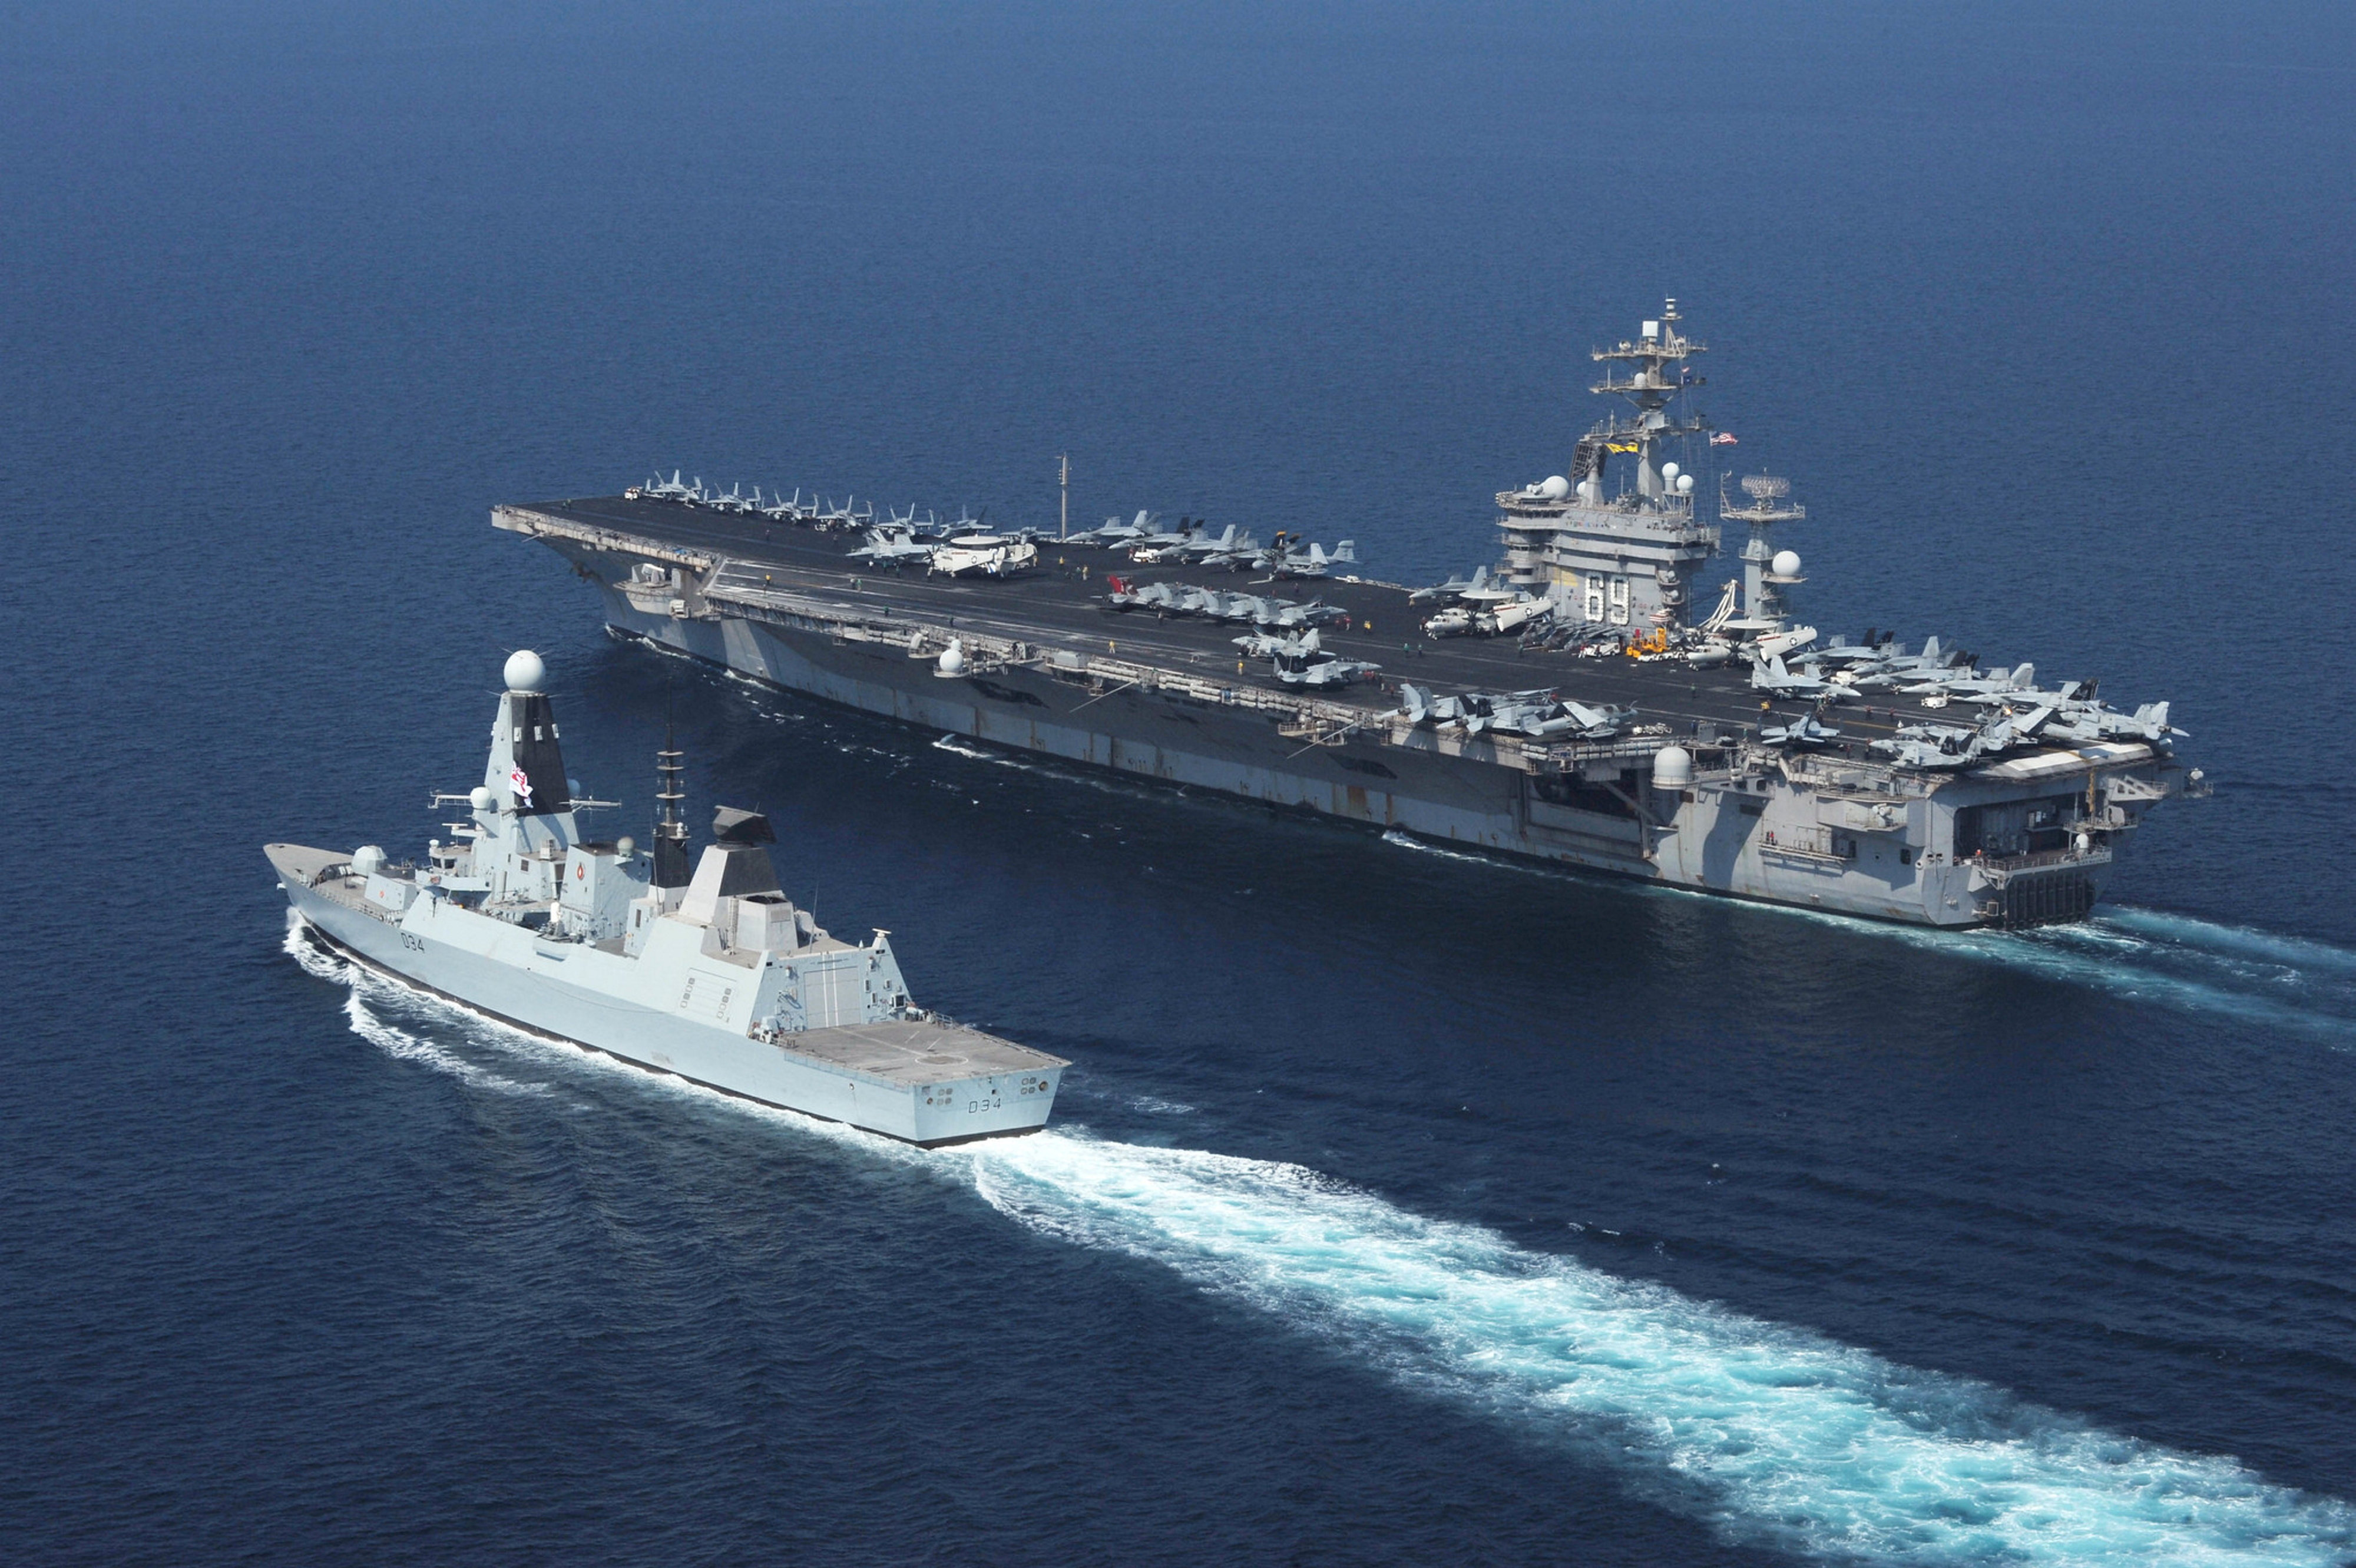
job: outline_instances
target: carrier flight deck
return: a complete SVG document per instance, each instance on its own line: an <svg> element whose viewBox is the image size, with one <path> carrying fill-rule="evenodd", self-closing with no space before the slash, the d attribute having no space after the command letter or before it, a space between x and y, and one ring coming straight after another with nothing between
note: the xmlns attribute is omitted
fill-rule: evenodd
<svg viewBox="0 0 2356 1568"><path fill-rule="evenodd" d="M1802 564L1785 537L1805 516L1783 479L1754 474L1706 497L1673 454L1727 440L1685 407L1697 382L1674 302L1636 338L1598 349L1595 392L1630 405L1578 439L1567 472L1496 494L1499 542L1491 564L1444 583L1414 588L1375 581L1354 548L1155 519L994 532L811 500L722 493L659 476L618 496L499 506L493 522L553 547L598 589L610 627L779 686L991 743L1470 845L1709 891L1929 926L2029 925L2083 918L2145 811L2206 787L2179 762L2166 703L2115 707L2090 680L2040 681L2031 663L1985 667L1971 650L1881 634L1821 635L1794 607ZM1731 529L1746 534L1726 581L1699 588Z"/></svg>

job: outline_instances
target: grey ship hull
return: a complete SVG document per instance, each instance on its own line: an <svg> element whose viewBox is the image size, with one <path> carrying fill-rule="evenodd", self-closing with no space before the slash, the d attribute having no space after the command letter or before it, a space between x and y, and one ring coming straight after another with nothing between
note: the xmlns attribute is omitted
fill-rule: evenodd
<svg viewBox="0 0 2356 1568"><path fill-rule="evenodd" d="M2103 893L2116 838L2172 788L2175 763L2146 745L2116 744L2034 753L1966 773L1906 779L1846 757L1728 751L1724 767L1697 766L1689 789L1655 790L1647 765L1671 736L1573 748L1408 728L1387 715L1396 700L1362 686L1321 702L1268 690L1265 678L1232 680L1231 629L1110 616L1075 581L983 582L855 575L837 545L794 530L755 531L712 514L652 503L600 501L498 509L494 521L553 547L599 589L609 628L776 686L1005 747L1392 829L1433 841L1751 899L1933 927L2023 925L2083 918ZM1410 678L1495 691L1554 682L1587 701L1635 701L1690 746L1699 718L1758 720L1757 697L1725 676L1603 660L1512 663L1509 646L1444 648L1403 668ZM1321 582L1301 586L1397 627L1406 596L1374 585ZM2024 830L1995 854L1974 847L2040 811L2091 833L2037 847ZM934 659L953 636L977 653L971 669L945 679ZM666 585L650 589L633 569L662 570ZM1367 638L1365 657L1383 658L1385 644ZM1889 714L1885 726L1935 714Z"/></svg>
<svg viewBox="0 0 2356 1568"><path fill-rule="evenodd" d="M808 1031L788 1047L756 1039L618 994L613 985L571 983L562 971L602 955L565 944L536 942L530 930L419 901L411 916L391 918L358 902L363 879L343 876L332 852L274 844L268 852L294 908L322 940L357 962L528 1034L591 1048L620 1060L751 1101L932 1148L1038 1130L1047 1120L1065 1062L957 1026L917 1024ZM908 1059L969 1064L966 1070L906 1071Z"/></svg>

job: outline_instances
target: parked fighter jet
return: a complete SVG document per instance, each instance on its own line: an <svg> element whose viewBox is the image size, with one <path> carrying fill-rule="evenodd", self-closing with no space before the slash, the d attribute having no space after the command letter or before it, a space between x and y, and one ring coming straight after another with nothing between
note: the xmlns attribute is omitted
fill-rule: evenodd
<svg viewBox="0 0 2356 1568"><path fill-rule="evenodd" d="M919 540L911 526L904 521L896 520L867 530L865 545L847 553L849 557L896 569L905 564L920 561L929 562L937 546L937 542Z"/></svg>
<svg viewBox="0 0 2356 1568"><path fill-rule="evenodd" d="M1263 553L1270 576L1280 579L1323 578L1333 565L1355 564L1356 558L1354 541L1345 540L1339 542L1329 555L1320 544L1309 543L1304 550L1280 549Z"/></svg>
<svg viewBox="0 0 2356 1568"><path fill-rule="evenodd" d="M1891 738L1869 742L1870 750L1890 757L1899 767L1921 769L1944 769L1962 767L2039 738L2056 714L2052 708L2040 708L2022 718L2008 714L1976 727L1922 724L1901 727Z"/></svg>
<svg viewBox="0 0 2356 1568"><path fill-rule="evenodd" d="M1990 675L1973 671L1901 686L1898 691L1906 695L1969 698L2030 690L2034 688L2035 671L2033 664L2024 662L2008 672L2001 671Z"/></svg>
<svg viewBox="0 0 2356 1568"><path fill-rule="evenodd" d="M1261 596L1237 593L1222 595L1220 607L1211 612L1213 618L1227 621L1272 621L1280 609L1290 607L1289 601L1272 600Z"/></svg>
<svg viewBox="0 0 2356 1568"><path fill-rule="evenodd" d="M1812 714L1781 725L1762 726L1757 738L1764 745L1784 746L1804 746L1826 744L1837 738L1841 733L1839 729L1824 725Z"/></svg>
<svg viewBox="0 0 2356 1568"><path fill-rule="evenodd" d="M1232 639L1230 642L1250 659L1273 660L1285 651L1298 653L1313 650L1321 646L1317 632L1312 628L1303 633L1281 636L1265 632L1248 633Z"/></svg>
<svg viewBox="0 0 2356 1568"><path fill-rule="evenodd" d="M700 478L695 491L680 481L680 471L676 469L669 481L662 480L659 474L649 478L645 485L637 488L635 492L625 492L634 499L688 501L700 491Z"/></svg>
<svg viewBox="0 0 2356 1568"><path fill-rule="evenodd" d="M1340 688L1380 667L1366 661L1345 660L1322 648L1318 632L1313 628L1296 639L1280 647L1270 655L1278 679L1286 685L1313 688Z"/></svg>
<svg viewBox="0 0 2356 1568"><path fill-rule="evenodd" d="M1249 553L1257 550L1257 542L1249 534L1239 534L1237 525L1228 524L1215 539L1204 534L1178 547L1179 558L1208 564L1237 554Z"/></svg>
<svg viewBox="0 0 2356 1568"><path fill-rule="evenodd" d="M1073 545L1098 547L1118 547L1152 536L1159 532L1156 515L1141 509L1131 522L1124 523L1117 517L1109 517L1099 528L1073 534L1062 542Z"/></svg>
<svg viewBox="0 0 2356 1568"><path fill-rule="evenodd" d="M1553 607L1546 602L1509 589L1482 588L1465 590L1460 596L1462 602L1441 610L1423 622L1425 634L1436 638L1475 635L1491 636L1514 633L1551 616Z"/></svg>
<svg viewBox="0 0 2356 1568"><path fill-rule="evenodd" d="M1753 689L1775 696L1841 701L1848 694L1847 689L1810 672L1805 665L1800 672L1789 671L1780 651L1753 664L1751 682Z"/></svg>
<svg viewBox="0 0 2356 1568"><path fill-rule="evenodd" d="M1489 568L1484 564L1469 578L1452 577L1440 584L1414 591L1408 596L1411 604L1449 598L1470 592L1476 592L1486 586Z"/></svg>
<svg viewBox="0 0 2356 1568"><path fill-rule="evenodd" d="M1256 612L1253 618L1255 624L1281 629L1302 627L1336 626L1346 627L1350 619L1349 611L1316 600L1303 606L1290 601L1262 599L1258 603L1272 607L1272 612L1264 616Z"/></svg>

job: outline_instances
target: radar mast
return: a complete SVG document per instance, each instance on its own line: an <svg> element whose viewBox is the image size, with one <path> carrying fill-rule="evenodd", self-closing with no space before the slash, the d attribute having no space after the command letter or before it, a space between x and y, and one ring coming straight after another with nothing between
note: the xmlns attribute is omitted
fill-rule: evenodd
<svg viewBox="0 0 2356 1568"><path fill-rule="evenodd" d="M1781 588L1805 580L1798 575L1799 556L1785 551L1780 559L1770 536L1774 525L1805 519L1805 508L1789 501L1791 481L1777 476L1761 474L1743 477L1739 483L1751 502L1745 507L1730 507L1721 481L1719 515L1723 521L1748 523L1751 535L1743 552L1745 596L1744 617L1752 630L1781 631L1787 612Z"/></svg>
<svg viewBox="0 0 2356 1568"><path fill-rule="evenodd" d="M1707 421L1680 413L1676 400L1704 383L1687 363L1706 346L1684 335L1676 300L1670 298L1657 317L1643 321L1638 338L1590 351L1592 360L1605 368L1592 392L1627 401L1633 412L1612 414L1578 439L1568 478L1561 474L1497 495L1505 554L1505 585L1552 603L1558 619L1625 629L1626 639L1657 641L1682 627L1694 575L1718 549L1718 527L1696 517L1694 476L1666 459L1664 444L1707 432ZM1634 487L1607 493L1604 474L1613 454L1635 458Z"/></svg>

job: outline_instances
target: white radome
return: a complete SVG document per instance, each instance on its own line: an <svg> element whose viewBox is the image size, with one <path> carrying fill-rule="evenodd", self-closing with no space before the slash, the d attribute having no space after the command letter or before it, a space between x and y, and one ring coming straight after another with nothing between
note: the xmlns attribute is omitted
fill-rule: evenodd
<svg viewBox="0 0 2356 1568"><path fill-rule="evenodd" d="M1664 479L1672 482L1676 481L1682 471L1678 463L1672 461L1664 464L1661 472Z"/></svg>
<svg viewBox="0 0 2356 1568"><path fill-rule="evenodd" d="M1690 494L1695 487L1695 478L1689 474L1678 474L1675 480L1676 490L1681 494Z"/></svg>
<svg viewBox="0 0 2356 1568"><path fill-rule="evenodd" d="M1773 575L1780 577L1797 577L1801 573L1802 558L1796 552L1785 550L1777 553L1770 564Z"/></svg>
<svg viewBox="0 0 2356 1568"><path fill-rule="evenodd" d="M545 666L540 656L529 650L519 650L509 655L504 666L503 676L508 690L521 693L538 693L545 678Z"/></svg>
<svg viewBox="0 0 2356 1568"><path fill-rule="evenodd" d="M1539 495L1547 500L1558 500L1566 497L1570 491L1569 482L1564 476L1556 475L1547 478L1537 489Z"/></svg>
<svg viewBox="0 0 2356 1568"><path fill-rule="evenodd" d="M960 640L953 639L948 646L937 659L937 668L939 673L945 676L954 676L960 673L965 667L966 661Z"/></svg>
<svg viewBox="0 0 2356 1568"><path fill-rule="evenodd" d="M488 787L477 785L469 792L469 805L477 811L488 811L493 810L497 803L497 798Z"/></svg>
<svg viewBox="0 0 2356 1568"><path fill-rule="evenodd" d="M1686 748L1672 745L1655 753L1653 764L1653 780L1657 789L1682 789L1689 786L1691 781L1692 756Z"/></svg>

